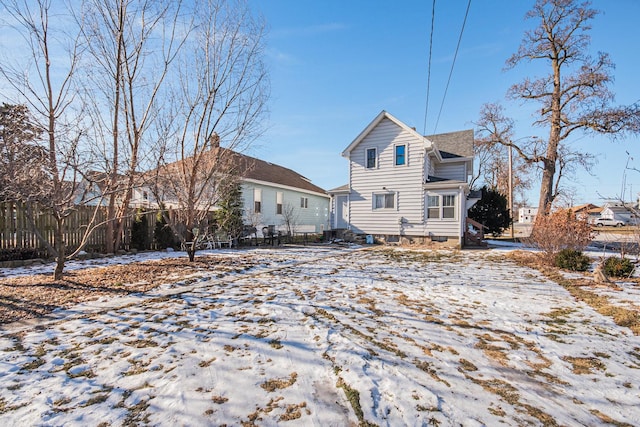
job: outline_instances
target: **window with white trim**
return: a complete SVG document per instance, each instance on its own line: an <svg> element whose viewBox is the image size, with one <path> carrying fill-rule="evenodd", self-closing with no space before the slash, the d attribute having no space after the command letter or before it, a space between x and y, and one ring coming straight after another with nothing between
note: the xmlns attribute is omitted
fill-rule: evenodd
<svg viewBox="0 0 640 427"><path fill-rule="evenodd" d="M371 169L376 168L377 160L377 152L376 148L368 148L366 151L366 167L367 169Z"/></svg>
<svg viewBox="0 0 640 427"><path fill-rule="evenodd" d="M442 195L442 219L455 219L455 201L456 195Z"/></svg>
<svg viewBox="0 0 640 427"><path fill-rule="evenodd" d="M456 194L447 194L443 195L427 195L427 217L430 219L439 219L448 220L456 218Z"/></svg>
<svg viewBox="0 0 640 427"><path fill-rule="evenodd" d="M429 195L428 198L428 204L427 202L428 208L428 218L433 219L441 218L440 217L440 197L437 195Z"/></svg>
<svg viewBox="0 0 640 427"><path fill-rule="evenodd" d="M405 165L406 163L406 145L402 144L399 144L394 146L394 164L397 166Z"/></svg>
<svg viewBox="0 0 640 427"><path fill-rule="evenodd" d="M261 202L262 190L255 187L254 192L254 212L257 213L261 213Z"/></svg>
<svg viewBox="0 0 640 427"><path fill-rule="evenodd" d="M395 209L396 193L392 192L387 192L385 193L378 193L373 195L373 210L382 209Z"/></svg>
<svg viewBox="0 0 640 427"><path fill-rule="evenodd" d="M300 207L303 208L308 208L308 198L306 197L301 197L300 202L301 200Z"/></svg>
<svg viewBox="0 0 640 427"><path fill-rule="evenodd" d="M276 192L276 214L281 215L283 214L283 192Z"/></svg>

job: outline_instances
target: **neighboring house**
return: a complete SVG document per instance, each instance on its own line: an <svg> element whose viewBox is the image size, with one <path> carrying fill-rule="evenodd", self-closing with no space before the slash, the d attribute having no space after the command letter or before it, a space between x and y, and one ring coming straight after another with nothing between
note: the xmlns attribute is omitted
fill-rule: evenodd
<svg viewBox="0 0 640 427"><path fill-rule="evenodd" d="M570 210L575 214L576 218L580 219L587 220L587 222L592 223L599 217L602 210L602 208L590 203L580 205L571 207Z"/></svg>
<svg viewBox="0 0 640 427"><path fill-rule="evenodd" d="M321 233L329 227L329 213L330 197L326 191L310 182L310 180L290 169L271 163L240 154L237 160L245 164L242 181L242 195L244 206L244 222L257 227L259 236L263 227L272 225L275 229L284 232L301 233L305 232L314 233Z"/></svg>
<svg viewBox="0 0 640 427"><path fill-rule="evenodd" d="M473 169L473 147L474 139L472 130L427 136L423 136L387 112L382 111L341 154L349 160L349 184L329 191L332 197L332 228L347 229L356 234L372 235L387 242L403 240L420 242L429 241L447 242L451 245L463 246L467 223L467 210L479 199L470 199L468 182Z"/></svg>
<svg viewBox="0 0 640 427"><path fill-rule="evenodd" d="M617 201L607 201L603 206L600 214L600 218L604 218L609 219L618 220L622 221L626 223L633 223L637 222L637 216L638 210L637 206L631 203L624 203Z"/></svg>
<svg viewBox="0 0 640 427"><path fill-rule="evenodd" d="M243 222L256 228L258 237L262 237L262 228L271 226L272 230L288 233L321 233L329 227L329 213L330 197L325 190L313 184L310 180L290 169L245 155L228 150L230 166L240 177L243 205ZM158 204L150 188L144 184L140 184L133 189L129 207L134 208L158 209ZM106 206L108 199L99 197L107 176L94 172L91 183L85 182L85 200L90 197L93 206L99 202ZM165 206L175 209L179 207L175 197L167 196L163 201ZM169 170L179 162L164 166ZM146 173L150 177L154 176L154 171ZM210 210L215 210L219 207L213 206Z"/></svg>
<svg viewBox="0 0 640 427"><path fill-rule="evenodd" d="M530 207L522 207L518 209L518 222L521 224L533 224L538 213L538 208Z"/></svg>

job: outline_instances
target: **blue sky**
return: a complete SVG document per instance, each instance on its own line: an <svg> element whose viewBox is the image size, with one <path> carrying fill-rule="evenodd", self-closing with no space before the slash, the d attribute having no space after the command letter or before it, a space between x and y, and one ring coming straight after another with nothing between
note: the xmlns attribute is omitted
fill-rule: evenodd
<svg viewBox="0 0 640 427"><path fill-rule="evenodd" d="M509 115L517 121L518 137L535 134L545 137L546 131L531 128L531 113L539 106L510 103L504 99L509 85L537 72L533 65L522 65L513 70L504 71L505 60L518 49L524 30L535 23L523 19L534 1L492 0L473 0L446 97L442 102L468 0L436 1L428 114L425 128L425 114L432 1L338 1L250 0L251 7L263 16L269 27L267 54L272 86L271 112L267 132L255 145L251 154L295 170L327 190L348 182L348 161L339 155L381 110L386 110L407 124L429 134L473 128L481 107L486 102L503 102ZM629 104L640 100L638 77L640 37L635 29L640 10L640 0L595 0L592 5L603 12L592 23L592 50L608 52L616 65L614 90L617 103ZM640 136L611 142L607 137L573 138L572 143L595 155L598 160L592 176L581 172L568 185L576 190L575 205L586 202L601 203L602 198L620 196L628 151L633 158L628 165L640 169ZM625 197L640 192L640 172L627 171ZM538 204L538 186L528 194L529 203Z"/></svg>

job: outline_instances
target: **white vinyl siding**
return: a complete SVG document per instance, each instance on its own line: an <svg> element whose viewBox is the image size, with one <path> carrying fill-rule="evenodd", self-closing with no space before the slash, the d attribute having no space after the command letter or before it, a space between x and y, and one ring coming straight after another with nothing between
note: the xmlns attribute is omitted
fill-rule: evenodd
<svg viewBox="0 0 640 427"><path fill-rule="evenodd" d="M440 164L436 164L432 175L441 178L462 181L467 181L467 173L465 163L461 161L461 162L450 163Z"/></svg>
<svg viewBox="0 0 640 427"><path fill-rule="evenodd" d="M260 233L263 226L274 225L277 230L285 231L284 214L288 209L292 209L296 224L296 232L302 232L321 233L329 227L329 219L330 197L289 188L283 188L276 185L272 185L244 182L242 186L242 194L245 215L243 221L247 224L255 225ZM255 202L254 198L256 194L260 194L261 204L261 212L257 215L252 215ZM306 199L306 208L300 208L301 199ZM278 213L278 207L281 201L283 215Z"/></svg>
<svg viewBox="0 0 640 427"><path fill-rule="evenodd" d="M423 141L388 119L384 117L350 153L350 182L351 192L349 204L350 228L357 233L398 235L400 217L406 222L405 234L418 233L422 231L420 225L423 221L424 193L422 187L423 178L424 150ZM394 209L374 209L374 194L396 193ZM376 148L377 154L377 165L375 170L366 169L366 149ZM405 145L405 166L395 167L395 147L399 145ZM419 231L411 227L419 227Z"/></svg>

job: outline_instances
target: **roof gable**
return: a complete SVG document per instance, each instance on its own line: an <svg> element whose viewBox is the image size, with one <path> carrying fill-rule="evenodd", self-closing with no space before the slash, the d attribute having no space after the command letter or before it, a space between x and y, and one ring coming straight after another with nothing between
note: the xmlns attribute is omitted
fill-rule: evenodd
<svg viewBox="0 0 640 427"><path fill-rule="evenodd" d="M419 141L428 143L428 141L414 129L408 126L383 109L374 119L349 145L341 154L344 157L349 157L351 151L370 134L383 119L388 119L405 131L416 138Z"/></svg>

